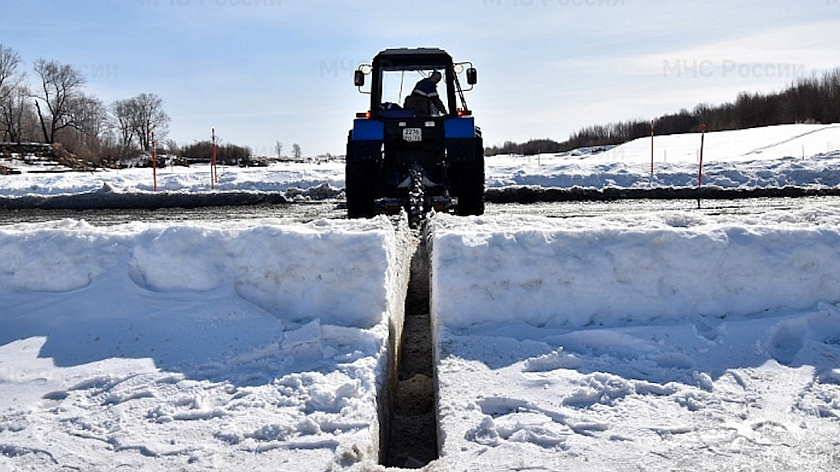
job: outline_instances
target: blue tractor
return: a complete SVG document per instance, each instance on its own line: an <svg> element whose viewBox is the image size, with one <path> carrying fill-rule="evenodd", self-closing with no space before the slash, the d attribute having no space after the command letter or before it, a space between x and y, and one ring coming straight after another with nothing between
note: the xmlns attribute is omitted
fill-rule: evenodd
<svg viewBox="0 0 840 472"><path fill-rule="evenodd" d="M477 74L471 63L454 63L448 52L435 48L385 49L375 56L371 65L363 64L355 71L354 82L361 92L370 94L370 110L357 114L348 138L346 160L346 196L348 216L352 218L364 218L405 208L413 226L417 224L429 210L453 211L460 215L481 215L484 211L484 152L481 134L465 101L464 92L471 90L477 81ZM469 88L460 86L464 77ZM370 85L366 86L366 76L371 76Z"/></svg>

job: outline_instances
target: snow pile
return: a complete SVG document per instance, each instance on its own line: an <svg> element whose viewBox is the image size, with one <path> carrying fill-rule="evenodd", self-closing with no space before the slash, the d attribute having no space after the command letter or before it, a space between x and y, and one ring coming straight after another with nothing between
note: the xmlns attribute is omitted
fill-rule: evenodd
<svg viewBox="0 0 840 472"><path fill-rule="evenodd" d="M27 226L4 230L0 235L0 257L4 262L0 278L0 284L9 288L53 292L67 292L87 287L106 272L123 272L140 289L154 293L223 290L233 290L238 296L284 321L299 322L318 312L324 323L369 328L380 322L385 309L386 289L383 279L388 270L386 235L393 237L393 231L387 229L387 220L379 222L379 226L335 229L337 223L324 220L309 226L291 227L265 225L242 229L216 228L188 225L140 227L134 226L104 232L83 222L63 221L56 226L32 230Z"/></svg>
<svg viewBox="0 0 840 472"><path fill-rule="evenodd" d="M688 314L707 316L742 315L775 308L805 309L821 301L840 301L840 231L833 216L818 226L801 226L792 221L760 222L750 225L708 222L688 213L654 214L642 221L587 220L585 225L557 225L547 220L526 217L501 219L490 217L467 220L442 216L433 221L434 249L435 305L447 327L464 328L480 322L504 322L514 316L517 320L539 326L585 326L616 322L645 323L657 320L682 319Z"/></svg>
<svg viewBox="0 0 840 472"><path fill-rule="evenodd" d="M390 221L383 217L368 221L320 221L306 225L277 225L267 221L209 225L184 224L167 226L133 224L102 229L71 220L45 224L0 227L0 300L0 470L111 470L122 467L146 470L308 470L342 469L358 462L376 463L379 452L379 397L388 373L390 332L398 322L407 283L406 242L399 239Z"/></svg>
<svg viewBox="0 0 840 472"><path fill-rule="evenodd" d="M769 212L758 217L706 216L685 212L555 220L524 217L460 219L439 214L432 220L432 310L436 348L442 461L451 471L540 469L545 470L837 470L836 438L840 427L840 374L836 360L840 354L840 212L835 207L816 205L797 212Z"/></svg>
<svg viewBox="0 0 840 472"><path fill-rule="evenodd" d="M525 157L487 157L487 187L496 188L519 185L561 188L579 187L592 188L694 187L698 184L700 133L656 136L654 142L654 172L651 177L651 138L641 138L605 151L601 148L585 149L590 152L576 152ZM808 125L800 124L708 133L705 137L703 161L703 184L725 188L756 188L793 186L802 187L823 186L835 187L840 185L840 125Z"/></svg>

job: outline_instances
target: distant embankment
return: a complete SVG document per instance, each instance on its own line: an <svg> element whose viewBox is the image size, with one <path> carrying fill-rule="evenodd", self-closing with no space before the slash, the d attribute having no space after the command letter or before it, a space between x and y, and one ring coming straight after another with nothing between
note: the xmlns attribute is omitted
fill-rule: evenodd
<svg viewBox="0 0 840 472"><path fill-rule="evenodd" d="M63 166L72 170L84 171L97 167L92 163L83 161L74 154L68 151L59 143L52 144L28 142L24 143L0 142L0 158L5 159L15 159L27 163L36 162L47 167L52 166L58 167ZM14 164L0 164L5 168L8 173L15 173ZM48 168L39 172L49 172Z"/></svg>
<svg viewBox="0 0 840 472"><path fill-rule="evenodd" d="M485 197L486 202L502 204L515 203L526 204L542 202L581 201L603 201L629 199L733 199L756 198L780 198L822 196L840 196L840 188L832 187L814 188L794 187L735 189L708 186L697 188L675 188L671 187L649 188L627 188L609 187L601 189L576 187L568 188L512 187L486 190Z"/></svg>
<svg viewBox="0 0 840 472"><path fill-rule="evenodd" d="M53 153L53 148L51 145L43 143L22 143L0 142L0 156L7 157L11 156L12 154L27 155L31 155L39 157L52 157Z"/></svg>

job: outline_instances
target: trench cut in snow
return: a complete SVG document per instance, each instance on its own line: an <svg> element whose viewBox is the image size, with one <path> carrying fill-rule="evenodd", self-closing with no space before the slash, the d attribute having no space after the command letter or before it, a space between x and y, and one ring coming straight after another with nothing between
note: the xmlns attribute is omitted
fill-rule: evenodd
<svg viewBox="0 0 840 472"><path fill-rule="evenodd" d="M389 437L387 441L387 450L383 452L383 465L392 467L419 468L438 458L438 447L435 402L431 331L429 309L429 287L428 254L425 234L412 245L416 248L411 256L411 275L407 290L402 337L398 350L394 356L398 361L398 371L393 375L394 399L390 414Z"/></svg>

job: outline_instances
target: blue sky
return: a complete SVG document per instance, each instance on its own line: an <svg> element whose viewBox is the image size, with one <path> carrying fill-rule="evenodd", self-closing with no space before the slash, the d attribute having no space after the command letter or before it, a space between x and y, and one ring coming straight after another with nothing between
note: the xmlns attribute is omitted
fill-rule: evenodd
<svg viewBox="0 0 840 472"><path fill-rule="evenodd" d="M208 138L213 126L225 142L251 146L259 154L272 155L275 141L282 141L287 151L297 142L306 154L341 153L355 112L367 110L367 96L358 94L352 83L352 71L384 47L429 46L445 48L457 60L471 60L479 72L479 85L466 96L488 145L538 138L566 139L570 133L588 125L660 115L705 102L716 103L733 100L740 90L771 91L782 89L799 76L840 67L840 0L683 1L639 0L430 0L422 1L256 0L0 0L0 44L18 51L31 80L32 63L40 57L75 66L87 76L87 90L107 103L144 92L159 95L171 120L169 137L182 144Z"/></svg>

